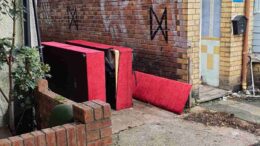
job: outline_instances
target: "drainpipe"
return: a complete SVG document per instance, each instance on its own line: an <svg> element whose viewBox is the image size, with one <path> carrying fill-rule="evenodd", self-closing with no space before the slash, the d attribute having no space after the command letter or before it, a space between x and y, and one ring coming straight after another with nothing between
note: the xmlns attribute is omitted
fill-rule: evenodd
<svg viewBox="0 0 260 146"><path fill-rule="evenodd" d="M248 43L249 39L250 24L250 0L245 0L245 16L247 19L247 24L246 31L244 36L243 49L242 54L243 52L242 61L242 89L245 90L247 89L247 75L248 67L247 69L248 61L248 57L249 47Z"/></svg>
<svg viewBox="0 0 260 146"><path fill-rule="evenodd" d="M33 8L34 17L35 21L35 25L36 29L37 39L39 50L40 58L41 62L44 62L43 56L43 52L41 44L41 36L40 31L38 18L37 11L37 5L35 1L36 0L32 0Z"/></svg>

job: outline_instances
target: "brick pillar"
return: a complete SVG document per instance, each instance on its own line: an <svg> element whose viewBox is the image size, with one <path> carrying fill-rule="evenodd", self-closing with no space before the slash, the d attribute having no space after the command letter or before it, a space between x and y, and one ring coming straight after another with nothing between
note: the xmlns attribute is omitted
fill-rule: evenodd
<svg viewBox="0 0 260 146"><path fill-rule="evenodd" d="M189 51L188 49L188 54L190 58L191 67L190 69L191 73L191 77L190 77L192 85L193 85L193 97L197 97L198 96L200 81L200 68L199 70L200 62L199 56L200 50L199 52L200 46L200 10L200 0L187 0L189 1L185 1L182 3L186 6L185 8L186 12L187 24L187 36Z"/></svg>
<svg viewBox="0 0 260 146"><path fill-rule="evenodd" d="M232 30L232 24L231 20L237 15L244 15L244 5L243 1L242 3L233 2L230 0L222 0L221 24L221 31L220 58L220 88L226 89L229 90L236 90L240 88L241 86L241 82L242 60L243 39L243 35L234 36ZM253 10L253 6L254 2L255 1L251 0L251 20L250 24L251 28L249 37L250 43L249 41L250 46L252 41Z"/></svg>

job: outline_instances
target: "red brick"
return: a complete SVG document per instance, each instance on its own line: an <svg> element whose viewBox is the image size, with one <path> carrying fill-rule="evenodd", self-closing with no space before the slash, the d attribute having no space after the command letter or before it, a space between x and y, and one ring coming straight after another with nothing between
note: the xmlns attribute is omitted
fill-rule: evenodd
<svg viewBox="0 0 260 146"><path fill-rule="evenodd" d="M36 110L38 114L36 116L37 121L38 125L37 129L38 128L41 129L50 127L49 126L49 123L48 123L51 111L56 105L64 103L71 104L76 104L76 103L67 99L60 101L56 100L55 97L59 96L59 95L49 90L48 91L48 86L46 81L44 80L42 80L38 83L42 85L38 87L42 87L47 89L39 89L35 94L37 100L36 101Z"/></svg>
<svg viewBox="0 0 260 146"><path fill-rule="evenodd" d="M35 146L34 136L28 133L26 134L22 134L21 137L23 138L24 144L26 146Z"/></svg>
<svg viewBox="0 0 260 146"><path fill-rule="evenodd" d="M106 118L110 118L111 116L111 108L109 104L99 100L93 100L93 102L97 103L97 104L102 106L103 113L103 117Z"/></svg>
<svg viewBox="0 0 260 146"><path fill-rule="evenodd" d="M38 91L40 92L44 92L48 90L48 81L43 79L41 80L39 80L37 85L38 87Z"/></svg>
<svg viewBox="0 0 260 146"><path fill-rule="evenodd" d="M101 139L102 143L103 146L108 146L113 144L112 141L112 136L111 136L109 137L108 137Z"/></svg>
<svg viewBox="0 0 260 146"><path fill-rule="evenodd" d="M100 134L101 138L108 137L112 135L112 128L111 127L107 127L107 128L100 129Z"/></svg>
<svg viewBox="0 0 260 146"><path fill-rule="evenodd" d="M83 123L88 123L93 121L94 119L93 115L93 111L90 107L83 105L85 104L81 104L77 103L79 104L73 105L73 108L74 118L79 121Z"/></svg>
<svg viewBox="0 0 260 146"><path fill-rule="evenodd" d="M100 105L90 101L86 101L88 102L84 102L84 104L90 107L94 110L94 114L95 120L100 120L102 118L103 114L102 110L102 106L100 106Z"/></svg>
<svg viewBox="0 0 260 146"><path fill-rule="evenodd" d="M45 133L46 137L46 146L56 146L56 138L55 131L53 129L47 128L49 129L43 129L42 131Z"/></svg>
<svg viewBox="0 0 260 146"><path fill-rule="evenodd" d="M76 130L74 125L70 124L66 124L62 126L66 129L67 140L67 144L69 144L66 146L77 146L76 134Z"/></svg>
<svg viewBox="0 0 260 146"><path fill-rule="evenodd" d="M95 140L97 141L90 142L86 145L88 146L103 146L102 143L102 141L100 140Z"/></svg>
<svg viewBox="0 0 260 146"><path fill-rule="evenodd" d="M106 119L105 119L101 121L102 125L101 128L108 127L112 126L112 123L110 118Z"/></svg>
<svg viewBox="0 0 260 146"><path fill-rule="evenodd" d="M11 140L12 146L23 146L23 139L22 138L18 136L13 136L15 137L9 137L10 142Z"/></svg>
<svg viewBox="0 0 260 146"><path fill-rule="evenodd" d="M66 132L65 128L60 126L57 126L52 128L55 132L56 134L56 142L57 146L66 146L67 144L66 136Z"/></svg>
<svg viewBox="0 0 260 146"><path fill-rule="evenodd" d="M93 131L87 131L87 142L90 142L100 139L100 134L99 130L95 130Z"/></svg>
<svg viewBox="0 0 260 146"><path fill-rule="evenodd" d="M91 130L96 130L101 128L110 127L112 125L111 120L112 119L106 119L102 120L96 121L89 123L88 124L87 122L86 127L88 131Z"/></svg>
<svg viewBox="0 0 260 146"><path fill-rule="evenodd" d="M76 128L77 142L78 146L86 146L86 139L87 141L86 133L86 129L85 124L78 124L77 123Z"/></svg>
<svg viewBox="0 0 260 146"><path fill-rule="evenodd" d="M45 135L43 132L39 131L35 131L30 133L34 136L35 140L34 138L35 144L35 146L46 146L46 142Z"/></svg>
<svg viewBox="0 0 260 146"><path fill-rule="evenodd" d="M7 139L0 139L0 146L11 146L11 141Z"/></svg>

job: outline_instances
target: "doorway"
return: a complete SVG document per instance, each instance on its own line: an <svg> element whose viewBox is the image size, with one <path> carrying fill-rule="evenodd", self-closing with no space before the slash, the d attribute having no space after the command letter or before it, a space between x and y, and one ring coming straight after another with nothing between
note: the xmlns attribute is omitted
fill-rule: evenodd
<svg viewBox="0 0 260 146"><path fill-rule="evenodd" d="M201 9L201 37L200 44L201 42L200 49L200 70L202 83L208 85L216 87L220 86L219 85L219 65L220 59L219 55L220 41L220 32L221 10L221 0L202 0Z"/></svg>

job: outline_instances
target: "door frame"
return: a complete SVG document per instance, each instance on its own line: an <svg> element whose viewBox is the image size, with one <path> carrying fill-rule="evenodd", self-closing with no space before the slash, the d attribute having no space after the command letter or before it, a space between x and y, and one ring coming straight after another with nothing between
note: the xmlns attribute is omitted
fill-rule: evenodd
<svg viewBox="0 0 260 146"><path fill-rule="evenodd" d="M198 50L199 56L199 70L200 84L204 83L203 82L202 77L202 51L201 53L202 45L202 41L203 35L202 37L203 26L202 28L203 24L203 0L201 0L200 3L200 33L199 40L200 38L199 45L199 52ZM220 40L221 36L221 21L222 5L222 1L224 0L220 0L220 22L219 29L220 33L219 40L219 48L220 50L221 38ZM220 87L220 65L221 67L220 62L221 62L220 58L220 56L221 58L220 53L219 51L219 61L218 76L218 86L213 86L217 88Z"/></svg>

